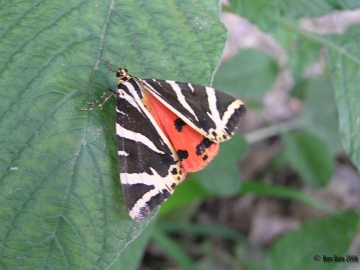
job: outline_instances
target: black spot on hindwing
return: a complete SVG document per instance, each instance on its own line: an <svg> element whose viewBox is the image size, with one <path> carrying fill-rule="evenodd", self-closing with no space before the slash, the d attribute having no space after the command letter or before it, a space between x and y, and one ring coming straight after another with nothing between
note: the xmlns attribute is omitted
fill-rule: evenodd
<svg viewBox="0 0 360 270"><path fill-rule="evenodd" d="M171 172L173 175L177 175L178 173L177 168L173 168Z"/></svg>
<svg viewBox="0 0 360 270"><path fill-rule="evenodd" d="M204 138L196 147L196 155L198 155L199 156L204 154L206 149L210 147L210 146L215 143L211 141L207 138Z"/></svg>
<svg viewBox="0 0 360 270"><path fill-rule="evenodd" d="M181 132L184 125L185 126L186 124L181 118L177 118L174 123L174 125L178 132Z"/></svg>
<svg viewBox="0 0 360 270"><path fill-rule="evenodd" d="M189 156L188 151L186 150L177 150L177 153L180 160L181 161L188 158Z"/></svg>

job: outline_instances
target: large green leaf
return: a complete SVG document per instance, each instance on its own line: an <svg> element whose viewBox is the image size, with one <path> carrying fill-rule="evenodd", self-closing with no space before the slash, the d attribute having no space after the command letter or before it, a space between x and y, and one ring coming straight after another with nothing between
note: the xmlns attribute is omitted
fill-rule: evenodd
<svg viewBox="0 0 360 270"><path fill-rule="evenodd" d="M93 57L100 57L120 66L126 65L132 74L141 77L149 77L182 80L208 85L219 60L226 36L225 30L218 17L219 5L218 1L149 1L143 0L73 1L2 1L0 5L0 51L2 58L0 66L0 227L0 269L104 269L113 261L129 242L141 232L148 222L136 223L130 219L124 208L119 180L115 134L114 102L110 100L103 110L83 112L75 109L84 105L82 100L97 99L106 88L116 88L116 77L107 68L105 64Z"/></svg>

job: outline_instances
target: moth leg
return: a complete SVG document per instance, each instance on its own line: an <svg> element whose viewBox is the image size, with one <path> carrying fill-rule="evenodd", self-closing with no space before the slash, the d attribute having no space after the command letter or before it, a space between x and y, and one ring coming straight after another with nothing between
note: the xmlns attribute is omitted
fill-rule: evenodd
<svg viewBox="0 0 360 270"><path fill-rule="evenodd" d="M103 92L103 93L99 99L94 101L85 101L85 103L89 105L93 106L95 107L81 108L77 108L78 110L82 110L86 111L90 110L94 110L98 108L102 109L102 107L110 98L116 94L116 91L115 91L111 89L107 89L107 90ZM110 94L107 96L105 95Z"/></svg>

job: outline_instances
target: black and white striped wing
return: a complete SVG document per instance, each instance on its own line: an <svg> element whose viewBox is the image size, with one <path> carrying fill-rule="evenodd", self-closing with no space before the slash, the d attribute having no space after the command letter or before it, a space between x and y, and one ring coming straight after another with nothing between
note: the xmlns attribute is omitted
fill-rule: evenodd
<svg viewBox="0 0 360 270"><path fill-rule="evenodd" d="M140 87L136 79L132 79L119 85L116 94L116 113L117 117L116 128L118 143L118 151L120 167L120 175L126 206L130 215L133 219L138 221L144 218L158 206L162 204L173 192L176 185L184 178L181 166L174 149L160 128L141 101L143 97Z"/></svg>
<svg viewBox="0 0 360 270"><path fill-rule="evenodd" d="M160 101L169 109L178 116L186 123L201 134L212 141L218 143L229 139L234 133L237 127L240 118L245 112L245 107L242 101L232 96L209 87L199 86L188 83L184 83L166 80L145 79L141 80L146 88Z"/></svg>

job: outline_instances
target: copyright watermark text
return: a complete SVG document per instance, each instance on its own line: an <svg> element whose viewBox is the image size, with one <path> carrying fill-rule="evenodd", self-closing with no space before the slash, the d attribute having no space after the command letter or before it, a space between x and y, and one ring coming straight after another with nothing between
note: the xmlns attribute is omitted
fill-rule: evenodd
<svg viewBox="0 0 360 270"><path fill-rule="evenodd" d="M314 261L320 261L326 263L359 263L359 260L358 255L344 255L346 256L336 255L331 256L325 255L315 255L314 257Z"/></svg>

